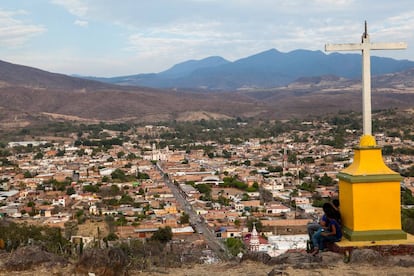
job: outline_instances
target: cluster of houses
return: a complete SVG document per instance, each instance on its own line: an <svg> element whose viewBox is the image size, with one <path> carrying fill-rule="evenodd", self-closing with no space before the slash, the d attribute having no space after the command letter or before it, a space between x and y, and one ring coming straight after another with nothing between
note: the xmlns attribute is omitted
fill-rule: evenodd
<svg viewBox="0 0 414 276"><path fill-rule="evenodd" d="M202 242L203 237L185 217L186 209L180 205L154 163L159 165L191 205L199 218L218 239L241 238L250 250L265 251L274 256L289 248L306 248L306 224L320 216L321 208L314 207L315 199L326 200L337 197L336 173L349 164L352 157L352 143L342 150L316 143L316 133L305 133L309 138L306 142L295 142L289 134L267 139L251 139L239 145L204 142L209 146L214 145L215 155L210 157L205 150L172 150L167 147L160 149L146 141L138 142L125 142L121 145L116 145L104 150L82 145L74 146L72 139L60 144L42 141L11 142L8 147L13 154L7 157L7 164L0 164L0 216L39 224L65 228L68 222L75 220L81 225L89 220L104 221L108 217L114 217L115 227L112 231L120 238L148 238L161 227L171 226L174 239ZM303 182L314 183L323 176L330 177L333 181L326 186L318 185L312 190L300 189ZM232 177L254 189L249 189L225 186L225 177ZM377 138L378 144L402 144L397 139L378 134ZM200 185L209 186L209 198L199 189ZM123 180L114 177L115 171L121 171L127 178ZM414 191L411 178L405 178L406 186ZM256 228L259 224L248 225L253 221L260 223L260 234ZM13 151L17 148L29 148L34 150ZM295 154L294 160L289 160L288 154ZM397 161L389 157L384 161L391 162ZM119 133L112 132L113 137L118 137ZM400 160L404 160L405 156L399 156ZM90 236L98 235L94 231ZM296 136L305 134L298 132ZM156 127L146 128L152 130Z"/></svg>

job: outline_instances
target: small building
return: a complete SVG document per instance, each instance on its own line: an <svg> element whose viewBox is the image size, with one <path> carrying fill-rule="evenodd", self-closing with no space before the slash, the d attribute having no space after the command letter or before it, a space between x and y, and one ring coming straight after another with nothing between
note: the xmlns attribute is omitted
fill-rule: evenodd
<svg viewBox="0 0 414 276"><path fill-rule="evenodd" d="M281 214L286 213L290 211L290 208L285 206L281 204L272 204L265 207L266 214Z"/></svg>

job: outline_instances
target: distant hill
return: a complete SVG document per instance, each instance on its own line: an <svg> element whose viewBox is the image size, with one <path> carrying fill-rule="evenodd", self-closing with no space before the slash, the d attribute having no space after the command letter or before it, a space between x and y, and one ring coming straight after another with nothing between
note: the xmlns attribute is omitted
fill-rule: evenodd
<svg viewBox="0 0 414 276"><path fill-rule="evenodd" d="M287 85L302 77L315 77L323 75L332 75L352 79L361 79L361 54L342 54L338 53L326 54L320 51L297 50L285 53L272 49L254 55L231 62L219 57L210 57L199 61L192 60L175 65L171 68L160 73L131 75L111 78L90 78L112 84L145 86L156 88L219 90L227 90L254 89L278 87ZM371 61L373 75L399 72L414 67L414 61L402 60L372 56Z"/></svg>
<svg viewBox="0 0 414 276"><path fill-rule="evenodd" d="M23 127L33 123L47 123L48 121L67 120L85 122L116 121L153 122L178 119L187 120L193 120L215 118L231 118L248 111L260 112L261 106L255 106L249 97L241 95L236 99L225 101L229 93L223 93L219 95L164 90L141 87L120 86L53 73L31 67L0 61L0 131L9 128ZM184 64L164 74L184 74L186 69ZM218 58L207 60L206 64L227 62ZM233 106L239 107L236 111Z"/></svg>
<svg viewBox="0 0 414 276"><path fill-rule="evenodd" d="M46 124L51 121L77 121L86 123L103 121L122 122L157 122L169 120L187 120L241 118L281 119L300 118L307 118L312 115L322 115L350 110L361 112L361 80L342 77L333 74L298 77L287 85L277 87L240 89L235 91L222 91L218 93L196 89L158 89L143 87L114 85L57 74L29 67L0 61L0 132L12 128L22 128L31 124ZM372 82L373 86L372 101L372 109L395 108L412 108L414 104L414 68L403 71L374 76ZM223 72L230 71L234 64L223 59L215 57L200 63L196 61L180 64L162 73L174 80L176 76L192 77L203 72L215 72L215 78L222 81L222 85L230 83L230 77L222 78L218 68ZM273 50L258 55L240 60L237 67L247 80L251 81L260 77L269 81L271 74L259 73L261 69L260 64L278 55L286 56ZM195 66L199 67L194 71L190 70ZM257 73L249 75L248 70ZM298 58L290 63L298 63ZM326 56L322 52L317 55ZM288 77L280 76L280 80Z"/></svg>
<svg viewBox="0 0 414 276"><path fill-rule="evenodd" d="M89 90L106 89L113 86L100 82L67 76L68 75L53 73L35 68L11 63L0 60L0 81L3 85L14 86L29 87L39 89L63 89L76 90L88 88Z"/></svg>
<svg viewBox="0 0 414 276"><path fill-rule="evenodd" d="M202 69L209 68L213 68L230 63L230 62L221 57L214 56L199 60L191 60L180 63L175 65L169 69L159 73L143 74L132 75L128 76L124 76L109 78L87 77L87 79L95 80L107 83L122 85L143 86L157 88L170 88L174 87L174 83L178 80L187 78L196 71ZM162 80L163 84L160 84L160 80Z"/></svg>

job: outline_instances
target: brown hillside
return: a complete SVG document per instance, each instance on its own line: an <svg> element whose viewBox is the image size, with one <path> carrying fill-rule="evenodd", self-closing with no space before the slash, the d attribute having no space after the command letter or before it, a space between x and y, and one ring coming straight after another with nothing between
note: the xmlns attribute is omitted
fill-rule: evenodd
<svg viewBox="0 0 414 276"><path fill-rule="evenodd" d="M288 86L275 89L212 93L169 91L146 88L118 86L51 73L37 69L8 63L0 61L0 128L23 127L31 123L52 120L67 120L87 122L106 121L140 121L150 122L168 120L192 120L243 117L257 117L269 119L286 119L294 117L300 118L312 115L335 113L339 110L361 110L361 82L329 76L302 78ZM404 72L375 77L373 81L372 109L379 109L395 107L410 108L414 107L414 94L413 69Z"/></svg>

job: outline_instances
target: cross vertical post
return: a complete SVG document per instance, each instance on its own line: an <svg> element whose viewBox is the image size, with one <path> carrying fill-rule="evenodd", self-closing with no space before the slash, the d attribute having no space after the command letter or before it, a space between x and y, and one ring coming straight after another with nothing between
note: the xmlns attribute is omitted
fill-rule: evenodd
<svg viewBox="0 0 414 276"><path fill-rule="evenodd" d="M400 174L387 167L383 160L381 146L377 146L375 139L372 135L371 114L371 87L370 54L371 50L404 49L408 46L404 43L371 43L365 21L365 30L362 36L361 43L347 44L325 45L326 51L352 51L357 50L362 52L362 85L363 135L360 139L359 145L354 148L353 162L337 174L339 182L339 198L341 209L342 232L344 237L350 241L369 241L373 243L381 241L385 244L395 244L396 239L402 244L407 241L407 234L402 230L401 215L401 182L402 178Z"/></svg>
<svg viewBox="0 0 414 276"><path fill-rule="evenodd" d="M362 89L363 93L362 97L363 117L363 135L371 135L372 131L371 104L371 72L370 67L371 69L370 62L370 42L369 37L367 31L367 26L365 21L365 31L362 37Z"/></svg>
<svg viewBox="0 0 414 276"><path fill-rule="evenodd" d="M370 54L370 50L394 50L405 49L407 48L407 44L403 42L391 43L371 43L369 37L367 30L367 24L365 20L365 31L362 36L362 40L361 43L333 44L325 44L325 51L353 51L358 50L362 51L362 100L363 122L363 135L372 135L371 103L371 77Z"/></svg>

